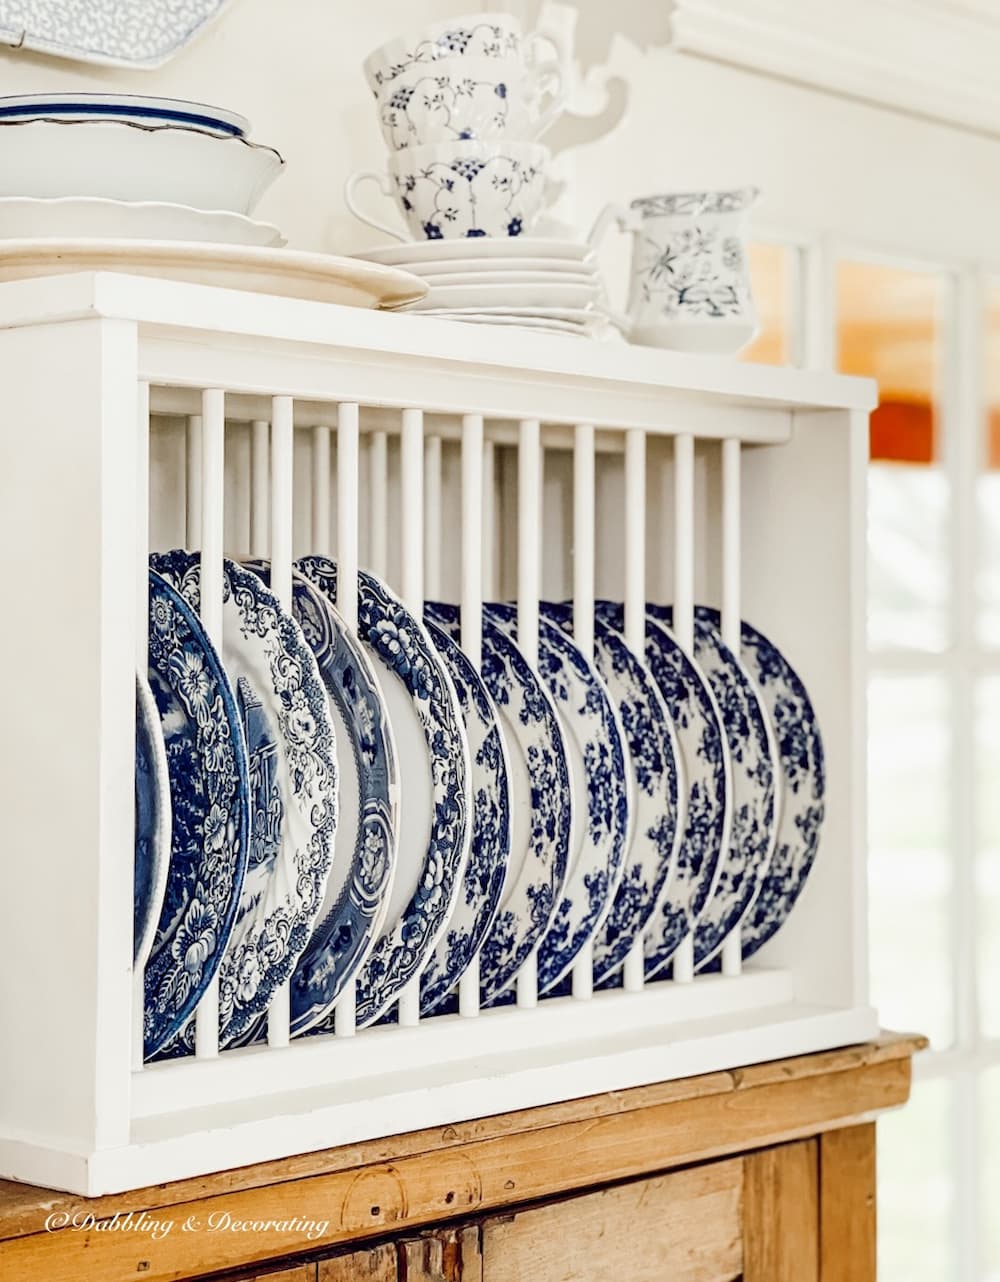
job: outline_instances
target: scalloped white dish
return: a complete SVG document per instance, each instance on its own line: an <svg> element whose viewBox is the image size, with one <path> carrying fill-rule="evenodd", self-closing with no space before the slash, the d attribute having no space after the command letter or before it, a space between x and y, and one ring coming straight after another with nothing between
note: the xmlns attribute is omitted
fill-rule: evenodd
<svg viewBox="0 0 1000 1282"><path fill-rule="evenodd" d="M49 199L8 197L0 199L0 239L81 238L113 238L234 244L277 248L287 243L276 226L225 210L203 210L168 202L132 202L92 197L65 197Z"/></svg>

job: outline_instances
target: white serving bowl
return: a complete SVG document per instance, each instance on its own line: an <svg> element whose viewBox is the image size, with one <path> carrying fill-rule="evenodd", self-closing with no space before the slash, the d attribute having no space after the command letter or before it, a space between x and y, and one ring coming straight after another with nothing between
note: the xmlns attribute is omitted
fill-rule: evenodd
<svg viewBox="0 0 1000 1282"><path fill-rule="evenodd" d="M218 137L196 130L168 126L151 128L123 122L103 121L62 122L38 120L0 124L0 197L29 197L49 199L67 196L86 196L129 201L154 201L174 203L201 209L249 214L285 164L277 151L236 137Z"/></svg>
<svg viewBox="0 0 1000 1282"><path fill-rule="evenodd" d="M161 125L182 126L224 136L246 136L250 130L249 121L238 113L193 101L133 94L122 94L85 91L65 93L6 95L0 97L0 120L21 121L44 119L55 119L75 122L84 120L107 119L151 126Z"/></svg>
<svg viewBox="0 0 1000 1282"><path fill-rule="evenodd" d="M0 197L0 240L46 238L67 239L90 238L108 238L187 241L271 247L279 247L287 243L277 227L225 210L202 210L166 202L128 202L92 197L65 197L50 199Z"/></svg>

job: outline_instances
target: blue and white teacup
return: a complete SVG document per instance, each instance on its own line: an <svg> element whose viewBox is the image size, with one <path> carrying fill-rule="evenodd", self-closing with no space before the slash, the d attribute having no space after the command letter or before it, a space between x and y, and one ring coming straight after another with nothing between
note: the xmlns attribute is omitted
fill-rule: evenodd
<svg viewBox="0 0 1000 1282"><path fill-rule="evenodd" d="M612 205L602 211L589 237L595 246L610 224L632 234L633 242L628 310L630 342L684 351L720 354L736 353L758 333L758 318L752 295L746 249L746 226L748 215L760 192L754 187L733 190L677 193L642 197L632 201L627 211Z"/></svg>
<svg viewBox="0 0 1000 1282"><path fill-rule="evenodd" d="M366 78L376 98L382 98L386 87L415 66L428 66L445 60L464 59L491 60L496 62L515 60L525 67L536 68L565 64L565 52L562 41L556 35L540 30L523 35L518 18L506 13L475 13L436 22L408 35L387 42L368 56L363 65Z"/></svg>
<svg viewBox="0 0 1000 1282"><path fill-rule="evenodd" d="M451 239L478 237L506 238L530 233L542 208L550 153L541 144L518 142L493 143L468 140L406 148L390 155L388 174L366 171L351 175L345 186L345 200L352 213L361 220L398 240ZM409 236L360 210L354 197L358 186L367 180L375 183L385 196L394 198L409 231Z"/></svg>
<svg viewBox="0 0 1000 1282"><path fill-rule="evenodd" d="M558 67L527 68L517 58L446 58L432 63L416 62L401 72L376 94L380 124L387 143L392 151L439 142L467 140L499 140L505 137L521 141L536 141L555 120L563 106L562 73Z"/></svg>

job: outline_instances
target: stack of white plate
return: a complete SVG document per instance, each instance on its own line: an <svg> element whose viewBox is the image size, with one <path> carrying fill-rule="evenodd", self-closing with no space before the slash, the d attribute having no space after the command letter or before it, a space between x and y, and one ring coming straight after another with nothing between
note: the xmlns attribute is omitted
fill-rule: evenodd
<svg viewBox="0 0 1000 1282"><path fill-rule="evenodd" d="M95 238L160 241L190 241L273 248L285 243L277 228L249 217L261 196L283 168L283 160L276 150L248 140L249 122L237 113L195 102L127 94L73 93L0 96L0 240L55 239L63 241Z"/></svg>
<svg viewBox="0 0 1000 1282"><path fill-rule="evenodd" d="M460 240L434 240L379 247L357 256L379 264L402 268L427 282L428 295L409 309L426 315L472 323L508 326L587 337L604 336L611 324L597 262L589 244L565 240L519 237L483 238Z"/></svg>

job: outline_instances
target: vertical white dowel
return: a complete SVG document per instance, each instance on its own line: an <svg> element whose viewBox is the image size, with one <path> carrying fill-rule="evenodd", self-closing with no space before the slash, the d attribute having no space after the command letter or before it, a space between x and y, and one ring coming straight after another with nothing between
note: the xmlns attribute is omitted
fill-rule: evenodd
<svg viewBox="0 0 1000 1282"><path fill-rule="evenodd" d="M222 389L206 389L202 394L202 413L200 425L201 453L199 540L201 549L200 570L201 619L207 634L220 655L223 650L224 473L225 419L225 395ZM196 1056L203 1058L213 1058L218 1055L218 980L217 976L200 1001L196 1015Z"/></svg>
<svg viewBox="0 0 1000 1282"><path fill-rule="evenodd" d="M202 436L203 422L201 414L188 417L186 432L186 509L185 542L187 549L194 550L200 548L202 540L201 529L202 469Z"/></svg>
<svg viewBox="0 0 1000 1282"><path fill-rule="evenodd" d="M496 566L497 544L495 527L496 517L496 448L494 442L488 440L484 445L482 457L482 528L484 533L483 554L483 595L485 600L491 601L497 598L497 577Z"/></svg>
<svg viewBox="0 0 1000 1282"><path fill-rule="evenodd" d="M462 482L461 495L461 526L462 544L461 581L461 642L465 653L477 670L482 664L482 638L484 485L484 429L482 415L465 415L462 422L461 461ZM459 983L459 1012L466 1017L477 1017L480 1009L480 977L479 956L477 952Z"/></svg>
<svg viewBox="0 0 1000 1282"><path fill-rule="evenodd" d="M675 437L674 454L674 594L673 618L675 638L689 657L693 657L694 647L694 438L688 433ZM673 975L676 982L692 982L694 975L693 935L689 935L680 945L674 957Z"/></svg>
<svg viewBox="0 0 1000 1282"><path fill-rule="evenodd" d="M275 396L272 403L271 454L271 589L288 614L293 613L293 465L294 443L293 400L287 396ZM267 1029L268 1045L273 1048L283 1048L289 1045L290 1007L290 989L287 981L275 991L268 1009Z"/></svg>
<svg viewBox="0 0 1000 1282"><path fill-rule="evenodd" d="M722 441L722 568L721 632L724 643L739 657L741 645L741 607L740 592L741 570L741 516L740 441L736 437ZM722 974L735 977L741 973L742 959L740 931L736 929L723 942L721 957Z"/></svg>
<svg viewBox="0 0 1000 1282"><path fill-rule="evenodd" d="M250 434L250 552L252 557L263 558L268 555L270 522L270 490L269 486L270 466L269 452L270 448L270 432L268 420L256 420L251 423Z"/></svg>
<svg viewBox="0 0 1000 1282"><path fill-rule="evenodd" d="M538 635L540 584L540 559L543 456L541 446L541 430L539 420L525 420L520 423L518 455L518 644L527 662L537 671L538 663ZM517 1005L528 1009L537 1005L537 958L534 951L522 966L517 978Z"/></svg>
<svg viewBox="0 0 1000 1282"><path fill-rule="evenodd" d="M641 429L630 429L625 436L625 554L624 577L624 622L626 642L636 655L643 656L645 648L646 570L645 560L646 518L646 436ZM627 955L623 970L623 985L626 991L640 992L644 984L644 956L643 939L639 936Z"/></svg>
<svg viewBox="0 0 1000 1282"><path fill-rule="evenodd" d="M593 425L581 424L575 428L574 439L573 559L574 640L585 656L592 661L594 650L595 553L595 442ZM593 944L589 939L577 955L572 974L572 994L577 1000L589 1000L593 994Z"/></svg>
<svg viewBox="0 0 1000 1282"><path fill-rule="evenodd" d="M401 588L404 601L416 618L422 618L424 598L423 569L423 520L424 514L423 491L423 413L416 409L407 409L402 412L400 450L401 492ZM399 1023L405 1027L417 1026L420 1016L420 986L418 973L401 994L398 1005Z"/></svg>
<svg viewBox="0 0 1000 1282"><path fill-rule="evenodd" d="M387 570L387 488L388 482L387 435L383 430L371 433L369 451L369 566L376 576L385 577Z"/></svg>
<svg viewBox="0 0 1000 1282"><path fill-rule="evenodd" d="M148 614L149 604L148 581L149 531L149 385L143 381L138 384L136 434L136 536L135 559L136 581L135 620L135 659L137 672L146 680L148 669ZM143 1062L144 969L141 964L133 973L133 1070L141 1070Z"/></svg>
<svg viewBox="0 0 1000 1282"><path fill-rule="evenodd" d="M318 426L312 432L311 489L310 554L329 556L331 544L331 522L330 499L331 477L331 432L328 426Z"/></svg>
<svg viewBox="0 0 1000 1282"><path fill-rule="evenodd" d="M359 406L355 403L342 403L338 408L337 447L337 489L336 512L337 527L338 609L347 627L353 631L358 627L358 596L357 585L359 554ZM336 1034L341 1037L354 1037L356 1030L356 982L350 979L339 998L335 1010L334 1025ZM329 457L327 457L326 479L327 483L326 505L329 509ZM318 545L315 551L325 555L329 550ZM327 519L327 543L329 536L329 523ZM384 496L384 473L381 490ZM314 542L316 537L314 522Z"/></svg>
<svg viewBox="0 0 1000 1282"><path fill-rule="evenodd" d="M440 436L430 436L425 438L424 453L424 542L425 552L424 589L425 597L430 600L441 600L442 516L442 444Z"/></svg>

